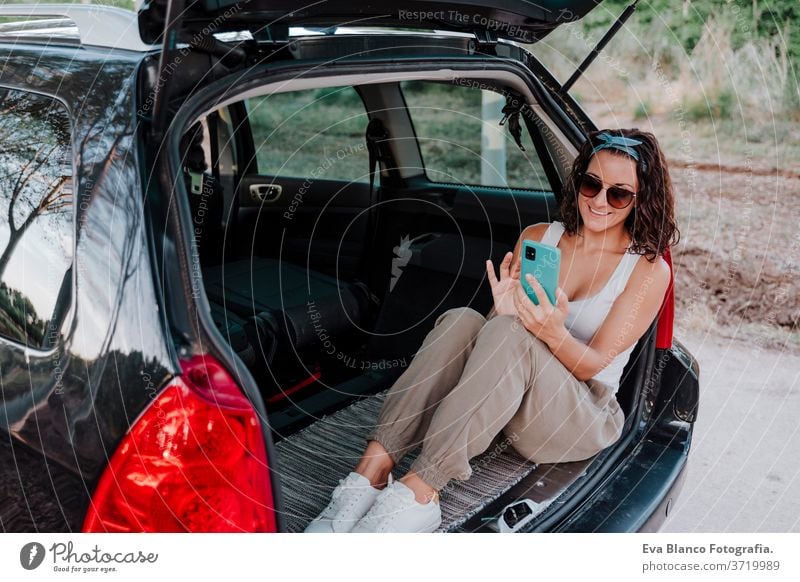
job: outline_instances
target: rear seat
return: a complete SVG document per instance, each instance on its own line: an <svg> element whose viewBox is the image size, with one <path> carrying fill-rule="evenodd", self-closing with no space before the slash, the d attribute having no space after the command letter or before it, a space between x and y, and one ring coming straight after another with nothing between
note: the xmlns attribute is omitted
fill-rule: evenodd
<svg viewBox="0 0 800 582"><path fill-rule="evenodd" d="M346 334L364 326L370 310L370 296L367 286L360 282L342 282L330 276L284 261L256 256L223 263L221 248L224 194L220 185L208 172L203 144L203 127L196 123L182 139L183 167L192 212L193 228L212 318L231 346L248 366L265 364L269 366L277 353L291 354L295 350L302 350L321 346L325 340Z"/></svg>
<svg viewBox="0 0 800 582"><path fill-rule="evenodd" d="M234 313L226 311L222 306L214 302L210 302L211 314L213 320L225 339L234 351L247 366L252 366L256 360L256 353L254 348L251 344L246 328L248 324L246 321Z"/></svg>
<svg viewBox="0 0 800 582"><path fill-rule="evenodd" d="M291 347L298 350L321 346L326 339L342 335L355 330L365 321L369 311L369 291L363 282L343 282L324 274L276 259L253 256L252 259L245 259L205 268L203 274L206 292L209 300L246 319L258 318L255 324L268 334L277 332L279 345L291 341Z"/></svg>
<svg viewBox="0 0 800 582"><path fill-rule="evenodd" d="M410 361L435 323L436 318L450 308L470 306L483 314L487 314L493 304L491 288L486 279L486 259L491 258L496 269L510 248L485 238L449 233L429 233L418 236L410 242L408 263L399 270L393 286L383 303L367 348L368 357L372 360L385 359Z"/></svg>

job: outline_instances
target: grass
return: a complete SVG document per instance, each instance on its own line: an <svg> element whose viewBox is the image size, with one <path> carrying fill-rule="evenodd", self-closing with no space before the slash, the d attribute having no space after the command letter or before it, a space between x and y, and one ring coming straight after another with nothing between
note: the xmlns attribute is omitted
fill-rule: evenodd
<svg viewBox="0 0 800 582"><path fill-rule="evenodd" d="M352 88L344 87L285 93L251 99L247 105L255 142L260 173L305 178L368 181L368 153L365 147L365 132L368 121L361 100ZM481 185L482 97L479 89L429 82L410 82L402 84L427 173L433 181ZM507 184L522 188L549 189L545 174L526 128L522 133L524 152L520 150L505 126L491 122L488 127L498 132L505 141Z"/></svg>
<svg viewBox="0 0 800 582"><path fill-rule="evenodd" d="M684 50L678 31L670 28L657 18L646 24L637 23L635 16L609 44L570 93L581 95L581 104L599 125L609 127L637 126L654 131L670 159L685 159L685 141L690 141L694 161L771 167L800 158L800 96L796 67L779 37L749 37L739 41L736 21L724 10L709 16L699 38L691 50ZM590 24L579 22L561 27L530 49L553 71L558 79L565 80L592 47L599 34L588 32Z"/></svg>
<svg viewBox="0 0 800 582"><path fill-rule="evenodd" d="M482 117L482 98L480 90L456 85L424 82L401 83L411 115L428 175L431 179L469 184L481 184L481 143L483 124ZM505 142L506 156L506 180L509 185L524 188L549 189L545 175L527 130L523 129L522 136L524 152L520 150L508 131L507 126L501 127L493 122L488 124L489 131L496 131Z"/></svg>
<svg viewBox="0 0 800 582"><path fill-rule="evenodd" d="M276 94L252 99L247 102L248 114L256 146L259 173L311 179L330 179L367 182L369 177L369 164L364 135L368 120L362 103L354 89L346 87Z"/></svg>

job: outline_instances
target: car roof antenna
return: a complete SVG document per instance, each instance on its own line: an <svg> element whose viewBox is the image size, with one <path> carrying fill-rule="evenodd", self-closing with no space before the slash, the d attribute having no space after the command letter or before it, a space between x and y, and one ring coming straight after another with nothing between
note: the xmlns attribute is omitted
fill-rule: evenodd
<svg viewBox="0 0 800 582"><path fill-rule="evenodd" d="M595 59L599 53L616 34L625 22L628 20L635 10L639 0L634 0L622 13L589 54L579 66L569 79L565 82L559 92L563 95L566 94L573 85L582 75Z"/></svg>

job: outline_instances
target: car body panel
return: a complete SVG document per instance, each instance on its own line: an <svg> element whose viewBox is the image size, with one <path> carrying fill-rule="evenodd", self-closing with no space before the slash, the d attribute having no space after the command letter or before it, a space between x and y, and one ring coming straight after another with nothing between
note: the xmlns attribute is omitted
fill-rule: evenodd
<svg viewBox="0 0 800 582"><path fill-rule="evenodd" d="M660 507L679 492L679 477L685 469L687 457L683 447L670 445L645 440L640 442L606 484L596 489L593 495L579 506L577 511L552 531L559 532L633 532L656 529L665 518L667 513L656 515ZM688 441L676 441L676 444L688 445Z"/></svg>
<svg viewBox="0 0 800 582"><path fill-rule="evenodd" d="M145 237L144 206L134 148L134 75L140 56L81 48L50 48L46 62L41 59L41 48L16 45L4 60L0 86L55 96L66 106L72 119L72 142L76 161L73 169L74 257L73 317L66 320L55 349L43 354L1 340L3 396L0 427L35 450L46 451L48 458L92 481L107 464L107 457L141 411L174 371Z"/></svg>
<svg viewBox="0 0 800 582"><path fill-rule="evenodd" d="M311 27L372 26L450 30L465 32L491 32L509 38L526 42L535 42L561 24L579 19L603 0L538 0L534 2L519 2L512 0L409 0L395 4L386 2L333 0L311 3L281 0L189 0L181 14L182 28L194 34L213 23L217 32L256 29L268 24L270 28L294 26ZM140 34L146 43L154 43L163 32L168 0L150 0L142 3L139 9Z"/></svg>

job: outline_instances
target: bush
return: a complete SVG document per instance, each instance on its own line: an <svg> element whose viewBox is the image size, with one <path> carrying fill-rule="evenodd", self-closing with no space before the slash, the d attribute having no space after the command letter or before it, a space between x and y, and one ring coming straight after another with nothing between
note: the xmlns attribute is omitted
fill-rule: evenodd
<svg viewBox="0 0 800 582"><path fill-rule="evenodd" d="M797 79L795 70L791 68L789 77L785 83L783 103L786 116L793 121L800 122L800 86Z"/></svg>
<svg viewBox="0 0 800 582"><path fill-rule="evenodd" d="M651 108L649 104L646 100L642 100L637 103L634 109L633 115L636 121L641 121L649 118Z"/></svg>
<svg viewBox="0 0 800 582"><path fill-rule="evenodd" d="M684 110L687 119L691 121L717 121L731 118L735 99L733 94L730 90L726 89L715 95L708 95L706 99L690 100L684 103Z"/></svg>

